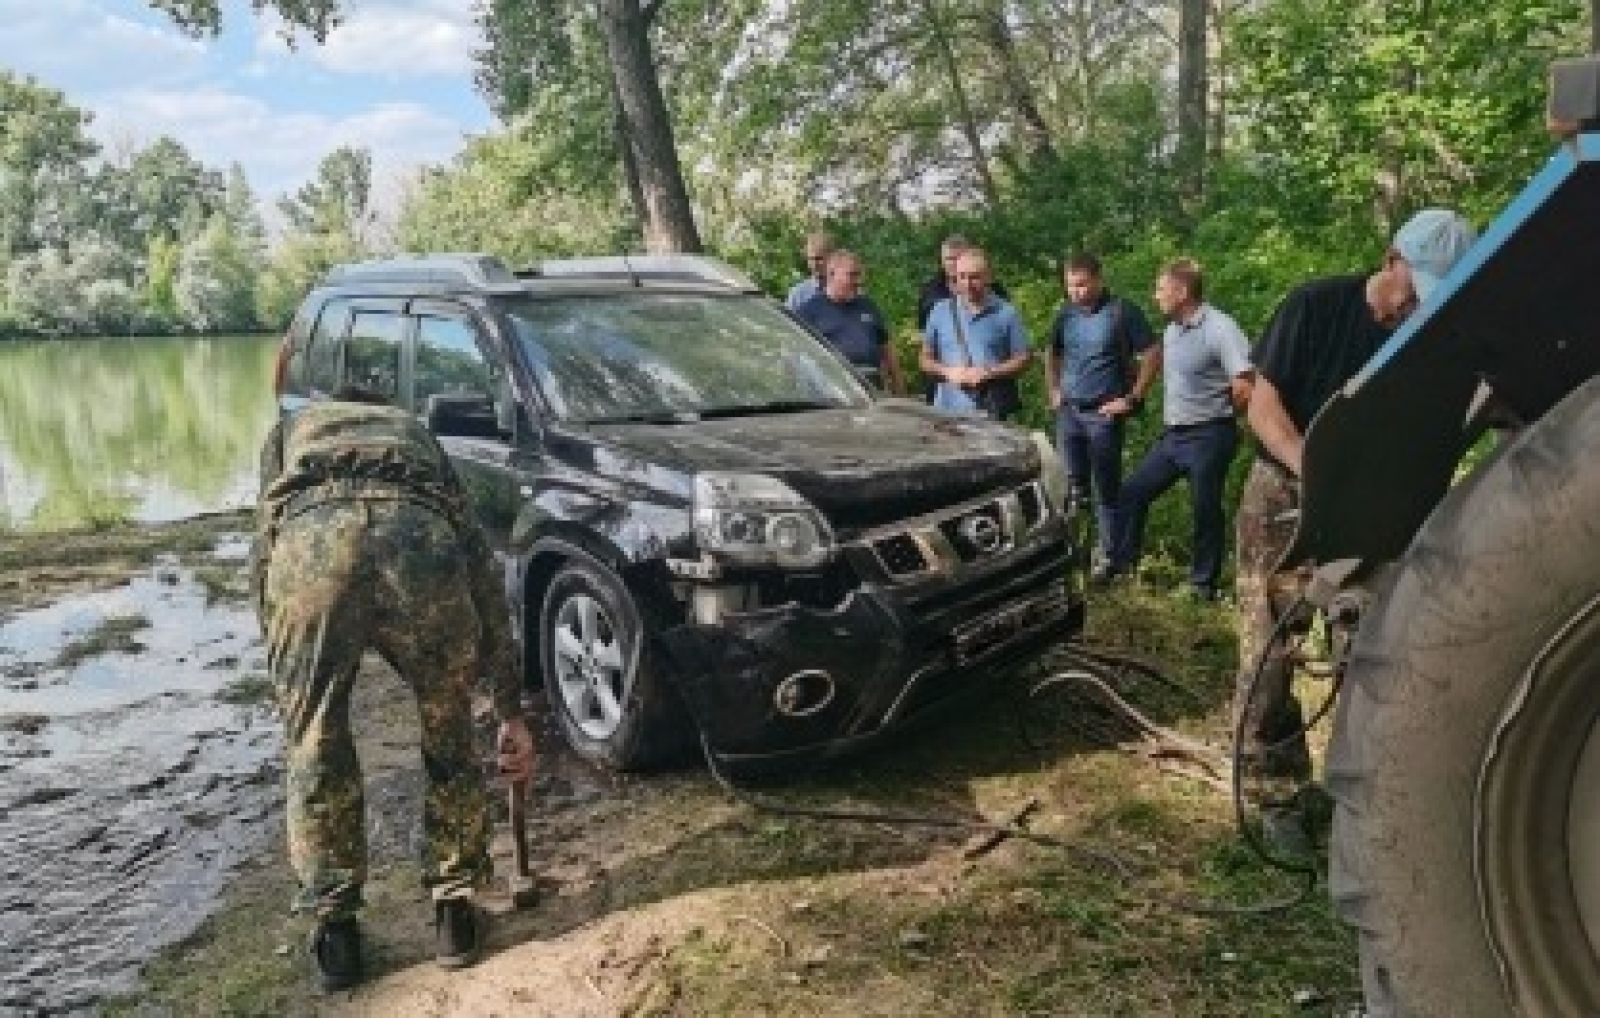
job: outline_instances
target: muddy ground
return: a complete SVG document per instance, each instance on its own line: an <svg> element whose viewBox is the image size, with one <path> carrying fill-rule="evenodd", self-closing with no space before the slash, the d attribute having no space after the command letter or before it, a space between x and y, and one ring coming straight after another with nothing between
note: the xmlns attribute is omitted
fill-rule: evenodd
<svg viewBox="0 0 1600 1018"><path fill-rule="evenodd" d="M277 737L243 585L243 518L223 517L185 524L9 541L0 550L0 954L0 1013L480 1015L974 1015L1345 1014L1356 1002L1352 944L1318 894L1272 918L1199 916L1186 906L1198 899L1254 900L1292 888L1237 847L1224 792L1194 765L1143 752L1136 736L1082 694L1023 701L1011 691L1052 670L1048 661L1021 677L986 676L994 695L869 755L763 793L793 801L881 807L971 818L1008 816L1034 800L1031 828L1067 843L1066 849L1009 842L975 859L964 831L777 817L728 798L699 766L644 778L601 775L565 753L547 723L530 833L544 899L520 913L493 890L483 901L496 916L490 957L466 973L444 973L431 965L431 912L417 880L421 779L414 712L400 683L375 659L364 668L354 709L367 785L372 876L364 920L373 979L355 992L318 997L306 977L306 922L286 910L292 883L283 859ZM1128 678L1124 688L1154 715L1193 736L1221 744L1234 648L1227 611L1126 589L1094 607L1093 638L1162 659L1184 690ZM502 828L497 862L504 871L509 847Z"/></svg>

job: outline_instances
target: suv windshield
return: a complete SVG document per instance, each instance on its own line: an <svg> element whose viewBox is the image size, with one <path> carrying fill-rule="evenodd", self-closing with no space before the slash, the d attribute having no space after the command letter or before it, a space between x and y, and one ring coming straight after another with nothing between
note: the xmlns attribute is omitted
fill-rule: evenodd
<svg viewBox="0 0 1600 1018"><path fill-rule="evenodd" d="M503 307L513 323L523 352L553 410L562 417L592 423L649 420L669 421L864 405L869 398L861 384L834 354L765 299L742 295L624 293L508 301Z"/></svg>

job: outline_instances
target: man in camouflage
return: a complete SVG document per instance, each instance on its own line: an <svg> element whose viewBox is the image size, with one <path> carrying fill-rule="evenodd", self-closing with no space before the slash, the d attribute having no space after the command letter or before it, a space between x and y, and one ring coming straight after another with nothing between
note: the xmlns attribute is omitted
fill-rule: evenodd
<svg viewBox="0 0 1600 1018"><path fill-rule="evenodd" d="M499 571L465 502L458 480L437 441L404 410L362 401L359 393L346 392L333 401L312 404L274 429L263 446L257 541L257 591L269 665L285 729L289 855L301 888L296 906L319 917L311 948L321 983L334 990L360 979L360 940L355 918L366 873L362 780L349 725L349 702L363 651L376 649L411 687L419 706L426 783L424 881L435 899L440 963L454 967L473 961L482 941L482 920L469 899L490 875L488 798L471 728L471 693L481 675L492 679L503 775L520 780L531 770L533 745L522 711Z"/></svg>

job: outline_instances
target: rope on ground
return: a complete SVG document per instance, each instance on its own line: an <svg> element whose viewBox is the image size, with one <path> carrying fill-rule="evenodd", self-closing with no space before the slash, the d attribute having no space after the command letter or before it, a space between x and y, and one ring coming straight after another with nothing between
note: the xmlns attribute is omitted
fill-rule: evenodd
<svg viewBox="0 0 1600 1018"><path fill-rule="evenodd" d="M1060 651L1060 656L1079 666L1036 681L1026 697L1031 700L1049 691L1072 686L1085 687L1150 741L1155 755L1178 758L1197 765L1215 783L1230 788L1238 834L1256 856L1273 867L1302 879L1294 892L1260 902L1242 903L1205 901L1157 896L1145 900L1202 916L1221 917L1262 916L1289 911L1307 900L1314 891L1320 874L1310 862L1282 859L1266 846L1246 816L1243 774L1243 718L1258 692L1268 658L1267 649L1258 658L1236 722L1231 757L1214 747L1159 725L1112 686L1113 669L1122 669L1157 682L1199 705L1199 695L1162 673L1155 665L1117 652L1075 644ZM702 751L711 775L727 795L761 813L826 821L926 827L968 832L989 848L1011 838L1072 854L1109 870L1129 884L1135 877L1134 867L1112 850L1042 834L1025 828L1029 810L1020 811L1006 822L885 810L797 805L752 792L730 779L696 717ZM1292 741L1326 716L1338 694L1337 683L1324 704L1299 732L1280 741ZM1268 650L1284 637L1295 610L1282 615L1266 645ZM1017 718L1023 741L1036 750L1020 711Z"/></svg>

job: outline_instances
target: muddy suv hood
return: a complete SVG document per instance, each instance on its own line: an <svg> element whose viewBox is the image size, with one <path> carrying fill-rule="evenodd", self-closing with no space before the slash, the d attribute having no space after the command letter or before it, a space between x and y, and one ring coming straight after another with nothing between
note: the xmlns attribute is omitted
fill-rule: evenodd
<svg viewBox="0 0 1600 1018"><path fill-rule="evenodd" d="M1038 472L1037 449L1025 431L975 418L953 418L912 403L881 402L865 408L758 415L690 423L606 425L593 430L606 443L666 467L688 473L711 470L761 473L779 477L818 506L838 528L871 526L928 512L1032 479Z"/></svg>

